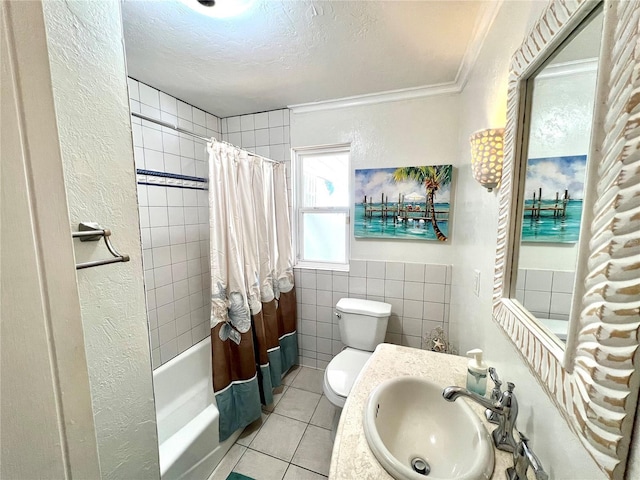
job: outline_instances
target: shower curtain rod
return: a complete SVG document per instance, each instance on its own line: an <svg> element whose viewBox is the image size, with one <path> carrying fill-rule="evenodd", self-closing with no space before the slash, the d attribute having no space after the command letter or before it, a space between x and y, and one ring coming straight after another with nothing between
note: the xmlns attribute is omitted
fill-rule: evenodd
<svg viewBox="0 0 640 480"><path fill-rule="evenodd" d="M210 142L212 139L198 135L188 131L181 128L176 125L160 120L158 120L136 112L131 112L132 116L160 125L164 127L169 128L181 133L197 138L206 142ZM277 164L284 163L279 161L273 160L251 152L247 152L249 155L260 158L265 161ZM220 141L216 139L216 141L238 148L240 148L234 145L227 142Z"/></svg>

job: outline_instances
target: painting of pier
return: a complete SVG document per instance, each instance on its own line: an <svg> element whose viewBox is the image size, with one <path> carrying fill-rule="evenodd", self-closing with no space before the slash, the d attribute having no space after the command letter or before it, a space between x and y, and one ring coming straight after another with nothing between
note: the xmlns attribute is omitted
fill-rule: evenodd
<svg viewBox="0 0 640 480"><path fill-rule="evenodd" d="M529 159L527 163L522 231L522 242L573 243L578 242L582 210L586 164L586 155L570 156Z"/></svg>
<svg viewBox="0 0 640 480"><path fill-rule="evenodd" d="M355 169L355 214L354 233L356 238L387 238L411 240L446 241L449 235L450 191L453 169L452 165L437 165L433 166L403 167L369 169Z"/></svg>

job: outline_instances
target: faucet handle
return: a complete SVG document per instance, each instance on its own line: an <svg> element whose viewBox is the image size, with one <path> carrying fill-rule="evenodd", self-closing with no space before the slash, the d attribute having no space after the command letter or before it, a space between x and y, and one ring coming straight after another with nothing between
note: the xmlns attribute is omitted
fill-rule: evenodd
<svg viewBox="0 0 640 480"><path fill-rule="evenodd" d="M502 393L501 388L502 382L499 378L496 369L493 367L489 367L489 373L490 377L494 384L494 386L491 392L490 399L495 402L497 402L500 400ZM498 414L490 409L485 410L485 416L487 420L491 423L495 424L499 424L499 418Z"/></svg>
<svg viewBox="0 0 640 480"><path fill-rule="evenodd" d="M494 390L496 389L500 390L502 385L502 381L499 378L496 370L494 367L490 367L489 370L490 377L494 384L495 385Z"/></svg>
<svg viewBox="0 0 640 480"><path fill-rule="evenodd" d="M494 444L497 449L514 453L518 447L518 443L514 437L515 427L519 409L517 399L513 391L516 385L507 381L507 390L503 391L497 404L502 408L502 413L498 418L499 421L498 426L492 433Z"/></svg>
<svg viewBox="0 0 640 480"><path fill-rule="evenodd" d="M526 480L528 467L531 466L534 472L536 480L548 480L549 476L544 470L539 459L531 449L528 444L529 439L525 435L518 431L521 440L518 445L516 452L514 452L514 467L509 467L507 470L507 476L509 480Z"/></svg>

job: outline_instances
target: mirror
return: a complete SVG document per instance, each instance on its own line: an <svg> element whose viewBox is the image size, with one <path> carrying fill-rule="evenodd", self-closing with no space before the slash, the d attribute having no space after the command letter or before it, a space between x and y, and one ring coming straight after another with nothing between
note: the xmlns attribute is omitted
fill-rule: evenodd
<svg viewBox="0 0 640 480"><path fill-rule="evenodd" d="M527 146L522 155L523 165L520 182L524 184L519 202L521 219L520 242L517 265L512 281L512 294L531 313L552 338L563 344L567 337L574 285L589 147L592 131L598 60L602 36L603 12L600 7L582 22L570 36L526 82L525 136L522 140Z"/></svg>
<svg viewBox="0 0 640 480"><path fill-rule="evenodd" d="M624 479L640 384L639 328L640 324L640 183L637 179L640 168L638 114L640 110L640 80L636 74L640 59L640 31L637 27L640 3L611 0L575 2L552 0L512 57L507 102L507 121L505 129L503 173L499 190L497 240L492 317L511 341L585 448L609 479ZM574 59L574 52L586 52L589 46L576 44L580 35L595 27L598 7L603 11L601 48L598 58L597 78L590 122L583 114L573 116L573 121L587 123L590 139L587 151L563 151L541 152L539 141L545 142L561 129L554 123L545 130L543 102L537 100L556 65ZM526 186L526 172L529 159L586 155L588 165L577 243L531 243L521 235L526 228L537 231L556 228L571 233L568 227L569 201L580 199L565 182L543 188L541 202L539 187L535 199L542 206L555 208L556 216L550 223L528 225L526 214L533 214L533 185ZM527 290L529 271L519 275L519 268L528 270L559 269L575 277L572 288L568 288L572 278L564 278L570 304L566 347L527 307L527 293L518 301L518 290ZM564 96L572 102L577 95L578 82ZM558 215L558 208L565 200L564 189L568 190L566 210ZM556 251L555 260L548 263L552 246ZM559 102L552 105L552 111L563 111Z"/></svg>

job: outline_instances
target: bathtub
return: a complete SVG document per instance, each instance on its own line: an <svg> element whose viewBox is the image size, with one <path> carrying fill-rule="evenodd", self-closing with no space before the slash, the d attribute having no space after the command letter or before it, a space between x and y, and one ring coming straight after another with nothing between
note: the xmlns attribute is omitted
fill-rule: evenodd
<svg viewBox="0 0 640 480"><path fill-rule="evenodd" d="M218 436L219 414L213 392L211 370L211 347L210 338L208 337L154 371L153 378L158 433L161 480L188 479L200 480L207 479L240 434L241 429L221 444Z"/></svg>
<svg viewBox="0 0 640 480"><path fill-rule="evenodd" d="M567 339L569 322L568 320L562 320L550 318L549 319L541 318L538 320L551 331L554 335L558 337L561 341L566 342Z"/></svg>

